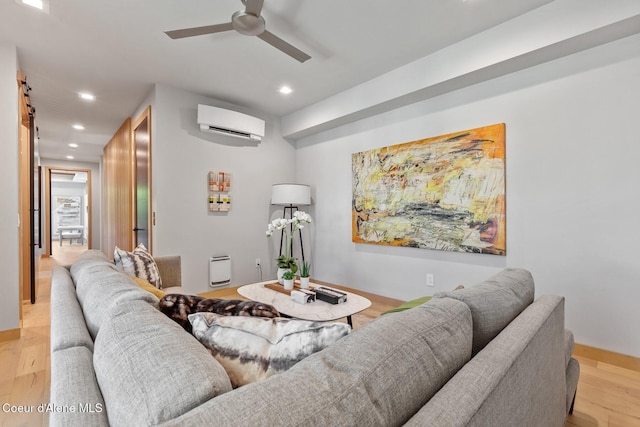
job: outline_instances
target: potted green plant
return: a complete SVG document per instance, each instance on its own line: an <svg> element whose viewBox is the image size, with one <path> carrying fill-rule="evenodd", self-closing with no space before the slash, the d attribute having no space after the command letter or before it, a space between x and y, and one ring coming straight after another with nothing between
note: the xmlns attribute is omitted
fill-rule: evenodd
<svg viewBox="0 0 640 427"><path fill-rule="evenodd" d="M300 287L303 288L308 288L309 286L310 274L310 268L311 266L309 262L305 261L304 260L300 269Z"/></svg>
<svg viewBox="0 0 640 427"><path fill-rule="evenodd" d="M298 267L296 263L296 259L293 257L289 257L285 255L281 255L276 259L278 268L277 273L278 282L282 284L283 282L283 274L287 271L291 271L295 275L298 269Z"/></svg>
<svg viewBox="0 0 640 427"><path fill-rule="evenodd" d="M283 273L283 279L284 289L288 290L292 290L293 289L294 281L295 274L290 270L288 270Z"/></svg>

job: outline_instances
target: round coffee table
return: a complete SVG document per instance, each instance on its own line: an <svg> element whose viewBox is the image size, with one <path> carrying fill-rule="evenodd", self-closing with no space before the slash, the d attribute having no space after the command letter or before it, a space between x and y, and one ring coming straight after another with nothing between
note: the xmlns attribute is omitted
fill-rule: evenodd
<svg viewBox="0 0 640 427"><path fill-rule="evenodd" d="M343 303L333 304L319 300L305 304L298 303L291 300L290 295L264 287L267 284L277 283L273 281L266 281L247 285L239 287L237 292L246 298L268 304L274 306L280 313L293 318L315 321L331 321L346 317L349 325L352 326L352 315L364 310L371 306L371 301L368 299L359 295L339 289L336 289L347 294L347 301ZM311 282L309 289L312 291L314 287L321 286L328 287Z"/></svg>

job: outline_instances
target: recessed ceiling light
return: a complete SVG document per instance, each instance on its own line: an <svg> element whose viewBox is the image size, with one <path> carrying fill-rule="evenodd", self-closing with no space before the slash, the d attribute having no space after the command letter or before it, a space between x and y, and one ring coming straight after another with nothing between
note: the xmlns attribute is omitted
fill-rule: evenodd
<svg viewBox="0 0 640 427"><path fill-rule="evenodd" d="M91 101L95 100L95 95L92 94L87 92L80 92L79 94L80 98L84 99L85 100Z"/></svg>
<svg viewBox="0 0 640 427"><path fill-rule="evenodd" d="M71 160L75 159L74 158L74 156L69 155L65 157L68 159Z"/></svg>
<svg viewBox="0 0 640 427"><path fill-rule="evenodd" d="M44 8L44 5L42 0L22 0L22 2L23 4L37 8L41 10Z"/></svg>
<svg viewBox="0 0 640 427"><path fill-rule="evenodd" d="M285 85L279 88L279 92L284 95L287 95L292 93L294 91L290 87Z"/></svg>
<svg viewBox="0 0 640 427"><path fill-rule="evenodd" d="M72 148L78 148L78 144L74 143L69 143L68 146Z"/></svg>
<svg viewBox="0 0 640 427"><path fill-rule="evenodd" d="M79 124L74 124L72 127L77 130L83 130L85 129L83 125Z"/></svg>
<svg viewBox="0 0 640 427"><path fill-rule="evenodd" d="M38 9L46 13L48 13L48 1L46 0L16 0L17 3L33 7Z"/></svg>

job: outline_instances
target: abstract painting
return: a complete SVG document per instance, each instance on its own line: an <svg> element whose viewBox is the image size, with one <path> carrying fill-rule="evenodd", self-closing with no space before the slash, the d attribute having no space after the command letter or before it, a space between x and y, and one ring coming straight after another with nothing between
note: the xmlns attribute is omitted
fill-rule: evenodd
<svg viewBox="0 0 640 427"><path fill-rule="evenodd" d="M506 255L505 150L505 124L502 123L352 154L352 242L423 248L450 251Z"/></svg>

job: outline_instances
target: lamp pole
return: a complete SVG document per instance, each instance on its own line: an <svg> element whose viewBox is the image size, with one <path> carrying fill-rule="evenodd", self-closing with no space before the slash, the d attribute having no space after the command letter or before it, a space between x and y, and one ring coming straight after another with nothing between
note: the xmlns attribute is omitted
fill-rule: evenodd
<svg viewBox="0 0 640 427"><path fill-rule="evenodd" d="M294 210L298 212L298 207L291 204L288 206L284 206L283 211L283 218L287 219L287 210L289 210L290 214L289 218L293 218ZM301 257L303 262L305 261L304 252L301 229L298 229L300 239L301 253ZM279 255L281 256L282 252L284 236L284 230L281 230L281 238ZM293 257L293 238L290 244L289 252ZM293 224L290 224L290 229L292 237L293 237Z"/></svg>

